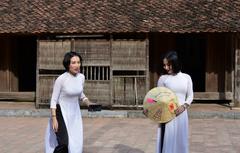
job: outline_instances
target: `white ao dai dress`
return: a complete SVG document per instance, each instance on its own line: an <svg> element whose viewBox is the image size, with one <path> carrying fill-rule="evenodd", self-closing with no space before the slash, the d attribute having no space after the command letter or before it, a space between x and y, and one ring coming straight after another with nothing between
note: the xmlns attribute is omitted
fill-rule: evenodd
<svg viewBox="0 0 240 153"><path fill-rule="evenodd" d="M57 78L54 84L50 108L56 108L56 104L59 104L61 108L62 114L66 127L68 135L68 147L69 153L82 153L83 145L83 136L82 117L81 115L79 103L79 99L83 99L85 96L83 92L83 90L85 78L83 74L79 73L75 76L70 74L69 72L65 72ZM52 123L50 118L49 121L46 132L45 137L45 153L53 153L53 152L55 148L58 144L55 133L54 132L52 128Z"/></svg>
<svg viewBox="0 0 240 153"><path fill-rule="evenodd" d="M171 121L165 124L165 129L163 142L163 146L161 149L161 124L159 125L157 135L157 144L156 153L188 153L189 151L188 134L188 117L187 110L184 111L184 112ZM193 99L193 90L191 77L187 74L180 72L175 75L163 75L159 78L157 87L158 86L163 86L168 88L172 90L177 96L180 105L186 103L190 105Z"/></svg>

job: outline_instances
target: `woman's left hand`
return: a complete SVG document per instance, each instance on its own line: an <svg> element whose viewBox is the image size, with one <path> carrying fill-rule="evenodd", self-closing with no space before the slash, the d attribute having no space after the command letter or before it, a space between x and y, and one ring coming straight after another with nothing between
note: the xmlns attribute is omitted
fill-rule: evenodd
<svg viewBox="0 0 240 153"><path fill-rule="evenodd" d="M82 101L89 107L90 105L94 105L96 103L92 103L88 98L86 98Z"/></svg>
<svg viewBox="0 0 240 153"><path fill-rule="evenodd" d="M175 111L176 116L180 115L181 113L185 111L185 109L186 109L184 105L182 105L178 107Z"/></svg>

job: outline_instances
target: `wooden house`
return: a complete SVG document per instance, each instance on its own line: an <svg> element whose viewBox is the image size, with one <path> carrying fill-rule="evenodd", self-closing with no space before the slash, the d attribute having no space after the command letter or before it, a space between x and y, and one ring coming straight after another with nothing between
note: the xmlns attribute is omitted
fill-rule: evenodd
<svg viewBox="0 0 240 153"><path fill-rule="evenodd" d="M132 0L126 1L117 0L113 1L59 0L49 0L13 1L1 0L0 5L0 89L0 100L31 101L36 102L36 106L48 105L52 90L53 83L57 76L63 72L62 60L64 53L70 50L79 52L83 58L83 65L82 72L86 76L85 94L93 101L112 107L118 106L125 107L140 106L147 91L155 86L158 79L162 72L161 57L167 50L176 50L180 57L183 67L182 71L190 74L193 80L195 96L195 100L220 100L229 101L236 106L240 106L240 0L202 1L191 1L179 0L165 1L161 0L139 1Z"/></svg>

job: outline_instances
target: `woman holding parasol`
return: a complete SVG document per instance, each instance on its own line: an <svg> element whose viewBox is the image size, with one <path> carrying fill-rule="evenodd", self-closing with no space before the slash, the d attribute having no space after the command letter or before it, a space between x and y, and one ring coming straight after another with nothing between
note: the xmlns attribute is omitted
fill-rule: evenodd
<svg viewBox="0 0 240 153"><path fill-rule="evenodd" d="M179 105L175 111L177 117L166 123L160 123L158 128L157 137L157 146L156 153L189 153L188 132L188 118L187 109L190 105L193 99L193 90L191 77L187 74L181 72L181 68L176 51L171 51L166 53L163 59L163 67L166 72L165 74L160 76L157 86L160 87L165 87L171 90L176 94Z"/></svg>

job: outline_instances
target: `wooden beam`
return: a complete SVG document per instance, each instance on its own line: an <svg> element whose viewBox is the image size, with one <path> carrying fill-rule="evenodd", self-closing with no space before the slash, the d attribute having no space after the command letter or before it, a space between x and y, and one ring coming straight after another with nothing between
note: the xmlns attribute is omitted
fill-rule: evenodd
<svg viewBox="0 0 240 153"><path fill-rule="evenodd" d="M233 100L233 93L231 92L194 92L194 100ZM0 92L0 100L8 100L25 101L35 101L35 92Z"/></svg>
<svg viewBox="0 0 240 153"><path fill-rule="evenodd" d="M233 93L231 92L194 92L194 100L233 100Z"/></svg>
<svg viewBox="0 0 240 153"><path fill-rule="evenodd" d="M22 101L30 101L35 102L35 92L0 92L0 100L7 100Z"/></svg>

